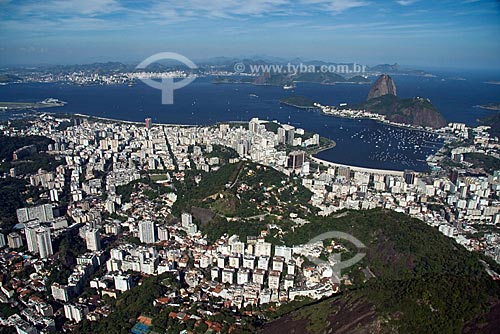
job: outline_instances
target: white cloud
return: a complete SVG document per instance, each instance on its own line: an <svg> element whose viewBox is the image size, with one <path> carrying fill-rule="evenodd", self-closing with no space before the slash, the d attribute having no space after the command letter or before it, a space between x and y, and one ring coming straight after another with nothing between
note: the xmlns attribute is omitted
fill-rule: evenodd
<svg viewBox="0 0 500 334"><path fill-rule="evenodd" d="M83 1L75 0L50 0L52 1L47 1L32 3L28 3L17 6L20 14L29 15L34 15L38 16L45 15L64 14L69 16L73 16L77 15L82 16L91 16L109 13L121 10L122 8L120 4L117 0L87 0Z"/></svg>
<svg viewBox="0 0 500 334"><path fill-rule="evenodd" d="M369 5L369 2L362 1L344 0L336 0L338 1L333 1L327 6L334 12L338 13L352 8L361 7Z"/></svg>
<svg viewBox="0 0 500 334"><path fill-rule="evenodd" d="M309 4L314 4L321 5L325 9L335 14L337 14L353 8L368 6L370 2L358 0L303 0L304 3Z"/></svg>
<svg viewBox="0 0 500 334"><path fill-rule="evenodd" d="M418 1L419 0L397 0L399 1L395 1L399 4L403 6L407 6L412 4Z"/></svg>
<svg viewBox="0 0 500 334"><path fill-rule="evenodd" d="M289 4L289 0L214 0L210 1L202 0L189 0L181 1L169 0L167 1L158 1L149 9L143 9L151 13L160 13L166 9L174 10L178 13L190 17L201 17L228 18L236 16L253 16L276 15L284 12Z"/></svg>
<svg viewBox="0 0 500 334"><path fill-rule="evenodd" d="M108 14L117 14L131 24L135 22L143 22L147 20L164 24L201 18L220 19L243 19L248 17L281 16L299 16L306 17L325 10L334 14L340 13L353 8L367 6L370 2L363 0L302 0L298 1L286 0L188 0L181 1L175 0L154 0L139 4L124 0L55 0L16 2L8 0L0 0L0 4L4 4L8 9L1 14L9 20L17 20L21 22L26 22L38 20L45 20L49 22L57 21L63 18L100 18L106 20L115 20Z"/></svg>
<svg viewBox="0 0 500 334"><path fill-rule="evenodd" d="M317 12L321 9L325 9L337 13L342 12L352 8L367 6L370 2L362 0L301 0L300 5L290 0L214 0L210 1L202 0L186 0L184 1L168 0L158 2L155 8L162 7L174 8L181 11L190 11L199 16L229 17L234 16L255 16L291 14L300 15L306 15L310 12Z"/></svg>

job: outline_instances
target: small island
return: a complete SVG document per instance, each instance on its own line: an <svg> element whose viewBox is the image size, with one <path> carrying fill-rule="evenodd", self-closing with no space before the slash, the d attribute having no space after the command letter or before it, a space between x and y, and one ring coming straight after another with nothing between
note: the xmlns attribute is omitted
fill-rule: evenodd
<svg viewBox="0 0 500 334"><path fill-rule="evenodd" d="M280 98L280 103L294 107L302 109L310 109L317 108L314 106L314 102L302 96L288 96L290 97L285 97L281 99Z"/></svg>
<svg viewBox="0 0 500 334"><path fill-rule="evenodd" d="M255 79L255 77L251 76L235 77L231 77L217 76L212 81L212 83L217 84L239 84L237 83L246 84L252 84Z"/></svg>
<svg viewBox="0 0 500 334"><path fill-rule="evenodd" d="M490 103L476 106L479 108L483 109L496 111L500 111L500 102L495 102L497 103Z"/></svg>

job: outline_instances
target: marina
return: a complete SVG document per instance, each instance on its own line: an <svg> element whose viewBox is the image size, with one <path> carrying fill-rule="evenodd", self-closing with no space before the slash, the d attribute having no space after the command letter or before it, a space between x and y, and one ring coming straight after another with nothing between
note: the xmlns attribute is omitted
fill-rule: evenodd
<svg viewBox="0 0 500 334"><path fill-rule="evenodd" d="M374 161L398 161L403 165L411 169L413 165L413 160L411 160L405 152L411 151L413 155L425 155L429 150L436 151L442 146L443 142L441 136L430 132L420 131L413 131L409 134L401 129L394 127L385 132L380 130L370 131L366 129L362 129L351 136L352 139L359 138L364 144L374 146L375 151L367 158Z"/></svg>

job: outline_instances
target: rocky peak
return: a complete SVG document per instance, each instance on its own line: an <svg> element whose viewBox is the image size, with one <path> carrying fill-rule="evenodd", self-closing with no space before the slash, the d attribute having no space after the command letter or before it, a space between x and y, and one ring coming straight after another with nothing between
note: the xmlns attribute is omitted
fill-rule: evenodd
<svg viewBox="0 0 500 334"><path fill-rule="evenodd" d="M396 87L394 82L390 76L386 74L383 74L378 78L372 86L369 92L367 100L390 94L396 96Z"/></svg>

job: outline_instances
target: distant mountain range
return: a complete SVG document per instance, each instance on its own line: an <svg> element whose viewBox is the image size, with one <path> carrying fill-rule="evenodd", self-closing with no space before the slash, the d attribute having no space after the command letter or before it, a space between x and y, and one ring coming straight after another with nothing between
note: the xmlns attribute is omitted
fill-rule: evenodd
<svg viewBox="0 0 500 334"><path fill-rule="evenodd" d="M315 60L307 60L296 57L289 59L276 57L262 56L256 56L252 57L220 57L210 58L206 60L198 60L198 65L210 65L227 66L228 71L234 69L234 64L238 63L249 64L278 64L285 65L289 63L294 64L299 64L319 66L324 65L347 65L351 67L356 63L343 63ZM366 66L366 72L372 74L379 74L383 73L390 74L399 74L425 76L432 76L432 74L428 72L399 65L397 62L393 64L380 64L373 66Z"/></svg>
<svg viewBox="0 0 500 334"><path fill-rule="evenodd" d="M235 63L242 63L248 65L275 65L300 64L318 66L324 65L329 66L347 65L351 69L356 63L340 63L315 60L304 60L300 58L293 58L289 59L265 56L255 56L253 57L216 57L203 60L196 60L195 62L201 70L205 71L210 70L218 70L222 71L233 72ZM80 71L103 74L108 74L134 71L138 63L111 62L99 62L88 64L60 65L48 65L8 68L0 70L0 73L28 73L37 72L60 73L68 73ZM396 64L381 64L371 67L366 65L364 75L377 75L381 73L409 75L432 75L424 71L406 68ZM147 70L154 71L162 71L181 68L186 69L184 65L174 60L165 60L149 65ZM250 71L247 65L246 74Z"/></svg>
<svg viewBox="0 0 500 334"><path fill-rule="evenodd" d="M434 76L432 74L422 70L420 70L408 68L403 67L396 63L392 64L382 64L371 67L368 67L368 71L372 73L398 74L412 75L421 76Z"/></svg>

